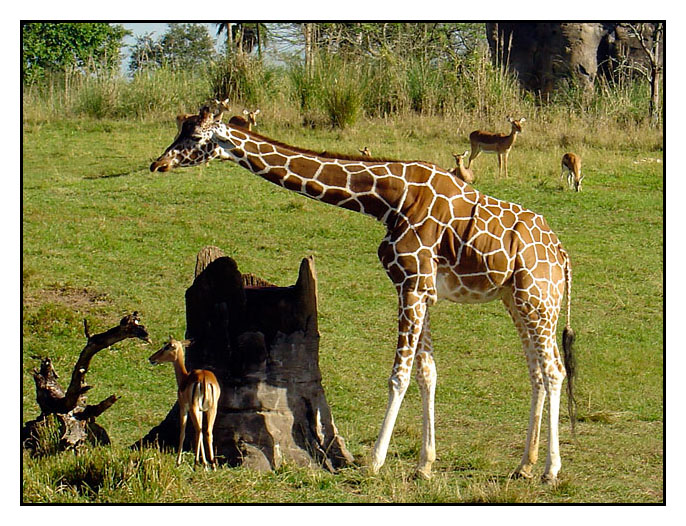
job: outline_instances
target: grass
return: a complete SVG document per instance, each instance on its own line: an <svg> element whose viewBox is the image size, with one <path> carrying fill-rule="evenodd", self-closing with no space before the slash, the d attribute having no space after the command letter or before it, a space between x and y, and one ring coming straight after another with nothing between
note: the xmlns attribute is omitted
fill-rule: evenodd
<svg viewBox="0 0 686 526"><path fill-rule="evenodd" d="M438 372L436 411L438 461L431 482L411 479L420 444L421 404L413 381L401 410L386 465L376 477L354 467L333 475L287 465L272 473L223 468L215 472L193 471L188 463L176 469L173 454L154 450L131 452L127 447L163 419L175 399L173 371L149 367L147 358L157 347L127 340L99 354L91 365L89 400L98 401L114 393L123 397L98 420L111 435L113 446L37 459L23 455L22 500L26 502L300 502L374 503L663 502L663 278L664 258L662 137L660 132L596 122L564 124L564 114L533 115L510 156L510 179L498 179L495 158L483 155L475 162L476 187L485 193L517 202L544 215L571 255L574 271L572 318L578 340L578 439L572 439L565 413L561 423L562 482L555 488L507 477L521 459L530 397L526 367L513 325L501 304L470 305L438 304L431 313ZM139 310L155 344L185 330L184 293L192 280L196 252L205 245L217 245L237 261L240 269L284 286L294 283L301 258L315 255L320 297L320 361L324 387L338 428L352 454L364 462L376 439L384 410L395 341L396 297L375 253L384 228L367 217L310 200L272 185L227 162L164 174L149 174L148 165L172 140L176 128L171 113L166 122L75 119L25 121L23 131L22 252L22 420L34 419L38 413L30 370L39 364L35 356L49 355L64 380L84 344L81 319L88 318L92 333L111 327L126 311ZM477 125L506 131L505 117L482 124L466 115L460 120L439 118L363 119L345 130L282 127L263 110L262 133L306 147L353 153L366 144L374 155L428 160L451 168L453 151L465 151L467 133ZM568 149L582 155L586 177L582 194L564 191L559 181L559 158Z"/></svg>

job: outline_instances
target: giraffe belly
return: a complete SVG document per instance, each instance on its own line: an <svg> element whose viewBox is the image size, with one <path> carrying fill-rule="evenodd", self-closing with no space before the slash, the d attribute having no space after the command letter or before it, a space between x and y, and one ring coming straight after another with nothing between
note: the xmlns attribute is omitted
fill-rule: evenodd
<svg viewBox="0 0 686 526"><path fill-rule="evenodd" d="M450 271L450 269L443 269L439 268L436 277L436 288L438 299L445 299L459 303L482 303L492 301L500 297L501 289L490 282L485 275L471 275L459 276Z"/></svg>

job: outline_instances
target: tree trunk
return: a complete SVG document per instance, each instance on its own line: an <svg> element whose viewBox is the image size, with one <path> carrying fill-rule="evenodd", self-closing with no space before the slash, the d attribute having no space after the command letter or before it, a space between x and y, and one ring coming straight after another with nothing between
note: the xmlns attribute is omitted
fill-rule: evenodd
<svg viewBox="0 0 686 526"><path fill-rule="evenodd" d="M113 395L94 405L87 405L85 394L91 387L84 382L92 359L97 352L127 338L137 338L149 342L148 334L144 326L140 324L138 312L123 317L119 325L99 334L91 336L84 319L84 330L87 342L73 369L70 384L65 393L58 381L58 376L49 357L44 358L39 369L33 371L34 380L36 385L36 400L42 412L37 419L27 422L20 433L23 447L38 455L44 450L40 438L48 415L54 415L58 423L60 436L57 451L76 449L86 443L95 443L106 444L110 442L107 432L100 426L95 423L95 419L117 401L118 397Z"/></svg>
<svg viewBox="0 0 686 526"><path fill-rule="evenodd" d="M353 460L337 430L322 387L318 359L317 293L313 258L302 260L297 283L289 287L277 287L251 274L240 274L234 260L221 254L216 247L207 247L199 253L196 268L201 270L186 293L187 338L193 341L187 352L187 367L213 370L220 382L222 391L213 435L219 461L233 466L243 465L262 470L276 469L285 459L300 465L318 465L330 470L350 464ZM164 420L140 440L139 444L155 443L175 449L178 445L179 405L175 404ZM186 433L185 449L191 450L194 430Z"/></svg>

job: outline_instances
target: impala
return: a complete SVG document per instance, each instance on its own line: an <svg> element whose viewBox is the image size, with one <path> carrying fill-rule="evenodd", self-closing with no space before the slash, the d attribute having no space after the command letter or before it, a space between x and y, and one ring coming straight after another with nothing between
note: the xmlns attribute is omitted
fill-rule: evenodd
<svg viewBox="0 0 686 526"><path fill-rule="evenodd" d="M581 160L579 156L570 152L563 155L561 162L561 174L560 179L562 180L566 172L568 185L570 189L574 187L577 192L582 191L582 181L584 177L581 173Z"/></svg>
<svg viewBox="0 0 686 526"><path fill-rule="evenodd" d="M247 129L248 131L252 131L252 126L256 126L256 116L260 113L259 109L252 111L245 109L244 108L243 113L246 117L240 116L234 116L229 119L229 124Z"/></svg>
<svg viewBox="0 0 686 526"><path fill-rule="evenodd" d="M470 168L473 160L475 160L482 151L486 153L496 153L498 157L498 174L499 176L504 166L505 177L508 177L507 165L507 161L509 153L515 142L517 135L522 132L522 126L527 120L523 117L517 120L507 117L511 125L511 131L509 135L501 133L494 133L482 131L474 131L470 134L471 152L467 168Z"/></svg>
<svg viewBox="0 0 686 526"><path fill-rule="evenodd" d="M369 149L365 146L364 148L358 149L358 150L362 155L367 157L371 157L371 153Z"/></svg>
<svg viewBox="0 0 686 526"><path fill-rule="evenodd" d="M464 159L467 155L468 151L466 151L462 154L458 154L454 153L452 154L455 159L456 163L456 168L449 170L449 172L466 183L468 184L472 184L474 180L474 176L472 170L464 166Z"/></svg>
<svg viewBox="0 0 686 526"><path fill-rule="evenodd" d="M185 365L184 354L184 347L191 345L189 340L179 341L170 337L169 342L149 358L150 363L154 365L167 362L173 363L178 387L178 397L180 424L180 430L177 465L181 463L187 418L189 411L195 431L195 464L202 460L203 465L207 466L203 442L203 434L207 442L210 464L215 468L216 461L213 450L213 429L221 390L216 377L211 371L196 369L188 372ZM206 428L203 433L203 413L207 414Z"/></svg>

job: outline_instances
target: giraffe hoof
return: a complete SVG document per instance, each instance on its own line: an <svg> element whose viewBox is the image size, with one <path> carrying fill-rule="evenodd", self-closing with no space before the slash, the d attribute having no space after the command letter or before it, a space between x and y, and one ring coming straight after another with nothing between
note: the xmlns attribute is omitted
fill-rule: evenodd
<svg viewBox="0 0 686 526"><path fill-rule="evenodd" d="M433 475L430 469L423 469L417 468L414 474L414 478L420 480L429 480L431 479Z"/></svg>
<svg viewBox="0 0 686 526"><path fill-rule="evenodd" d="M546 485L555 486L557 485L558 481L557 477L553 475L549 474L544 474L541 479L541 482Z"/></svg>
<svg viewBox="0 0 686 526"><path fill-rule="evenodd" d="M511 477L515 479L532 479L533 475L530 468L522 467L520 467L512 473Z"/></svg>

